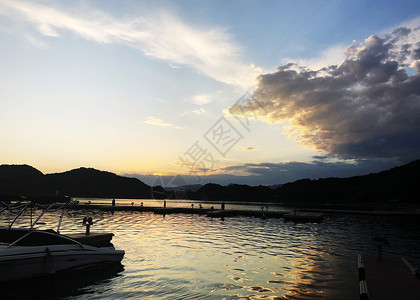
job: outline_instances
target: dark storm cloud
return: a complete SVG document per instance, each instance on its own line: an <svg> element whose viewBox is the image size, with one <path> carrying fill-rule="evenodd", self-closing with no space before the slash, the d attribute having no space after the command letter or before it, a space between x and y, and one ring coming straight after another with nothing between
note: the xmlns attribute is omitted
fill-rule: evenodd
<svg viewBox="0 0 420 300"><path fill-rule="evenodd" d="M228 110L233 114L243 114L244 110L251 110L257 107L263 107L264 111L256 111L272 122L290 121L291 129L288 133L293 134L298 142L304 145L341 158L396 158L402 161L408 161L418 158L420 151L420 74L409 75L405 68L411 66L418 71L420 53L419 30L401 27L384 37L370 36L364 43L348 47L346 51L347 58L339 65L327 66L319 70L312 70L292 64L279 67L276 73L261 75L258 79L258 86L252 97L259 105L251 105L239 108L233 107Z"/></svg>

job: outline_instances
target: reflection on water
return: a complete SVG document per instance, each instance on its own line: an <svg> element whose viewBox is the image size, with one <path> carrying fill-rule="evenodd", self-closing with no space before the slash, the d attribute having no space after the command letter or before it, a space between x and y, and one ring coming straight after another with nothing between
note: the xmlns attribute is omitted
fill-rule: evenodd
<svg viewBox="0 0 420 300"><path fill-rule="evenodd" d="M356 257L357 252L373 252L372 236L383 234L391 243L389 251L406 256L413 263L419 265L419 258L414 250L419 248L420 232L416 219L389 218L385 217L329 216L320 224L302 224L286 223L281 219L264 219L243 217L227 218L223 221L198 215L176 214L163 216L144 212L127 212L71 211L63 222L61 233L85 230L80 223L84 216L92 216L94 220L92 231L114 232L113 242L116 248L125 250L124 271L92 281L82 276L67 290L60 287L67 281L62 279L49 282L46 288L54 298L69 299L260 299L359 299ZM43 228L50 227L58 221L59 211L53 216L45 217ZM43 293L42 289L35 286L33 290L39 294ZM7 218L3 217L2 223L7 222ZM29 224L22 221L21 226Z"/></svg>
<svg viewBox="0 0 420 300"><path fill-rule="evenodd" d="M41 278L29 280L11 282L0 284L2 299L69 299L67 298L77 299L79 295L84 297L90 295L94 298L100 295L105 295L112 291L117 283L117 278L121 276L124 269L121 264L113 264L93 270L87 270L57 275L46 278Z"/></svg>

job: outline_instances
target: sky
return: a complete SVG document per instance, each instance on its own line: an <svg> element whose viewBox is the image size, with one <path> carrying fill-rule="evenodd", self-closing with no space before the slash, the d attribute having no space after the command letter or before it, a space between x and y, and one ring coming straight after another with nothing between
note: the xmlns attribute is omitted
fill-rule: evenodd
<svg viewBox="0 0 420 300"><path fill-rule="evenodd" d="M90 167L140 179L149 184L203 184L209 182L273 185L304 178L339 177L368 174L420 159L420 1L415 1L171 1L14 1L0 0L0 164L28 164L47 174L83 167Z"/></svg>

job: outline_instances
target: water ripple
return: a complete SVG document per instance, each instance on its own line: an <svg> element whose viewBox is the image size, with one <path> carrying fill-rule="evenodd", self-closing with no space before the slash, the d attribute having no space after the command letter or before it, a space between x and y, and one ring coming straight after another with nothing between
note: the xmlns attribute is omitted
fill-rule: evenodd
<svg viewBox="0 0 420 300"><path fill-rule="evenodd" d="M412 263L420 265L420 259L416 251L420 244L420 226L414 219L408 219L368 216L329 216L320 224L296 224L277 219L265 219L242 217L219 219L213 219L198 215L172 214L164 216L146 212L69 211L63 222L62 233L81 232L85 229L80 222L84 216L92 216L95 221L91 231L115 233L113 242L116 248L124 249L126 253L123 263L125 270L94 282L85 280L69 289L52 289L53 298L60 299L251 299L349 299L358 297L358 285L356 259L357 252L373 252L372 237L379 234L385 235L391 244L389 252L406 256ZM60 214L56 212L44 218L38 228L48 228L55 226ZM28 226L29 222L20 220L16 226ZM34 295L41 293L36 286L31 287ZM0 222L7 224L7 217L2 216ZM14 294L6 289L5 296ZM55 285L62 286L59 280Z"/></svg>

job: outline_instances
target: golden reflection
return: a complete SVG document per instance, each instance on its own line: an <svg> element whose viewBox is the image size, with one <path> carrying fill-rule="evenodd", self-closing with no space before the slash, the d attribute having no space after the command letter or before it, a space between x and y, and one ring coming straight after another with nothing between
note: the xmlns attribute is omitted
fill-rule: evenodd
<svg viewBox="0 0 420 300"><path fill-rule="evenodd" d="M268 282L273 283L277 283L284 286L289 286L286 288L287 292L281 297L284 299L307 299L315 297L324 296L325 292L325 272L328 266L323 263L332 258L327 254L325 252L312 250L307 248L297 249L306 255L288 262L294 268L285 269L284 274L275 274L278 276L289 280L273 280ZM323 274L323 282L319 281L317 274Z"/></svg>

